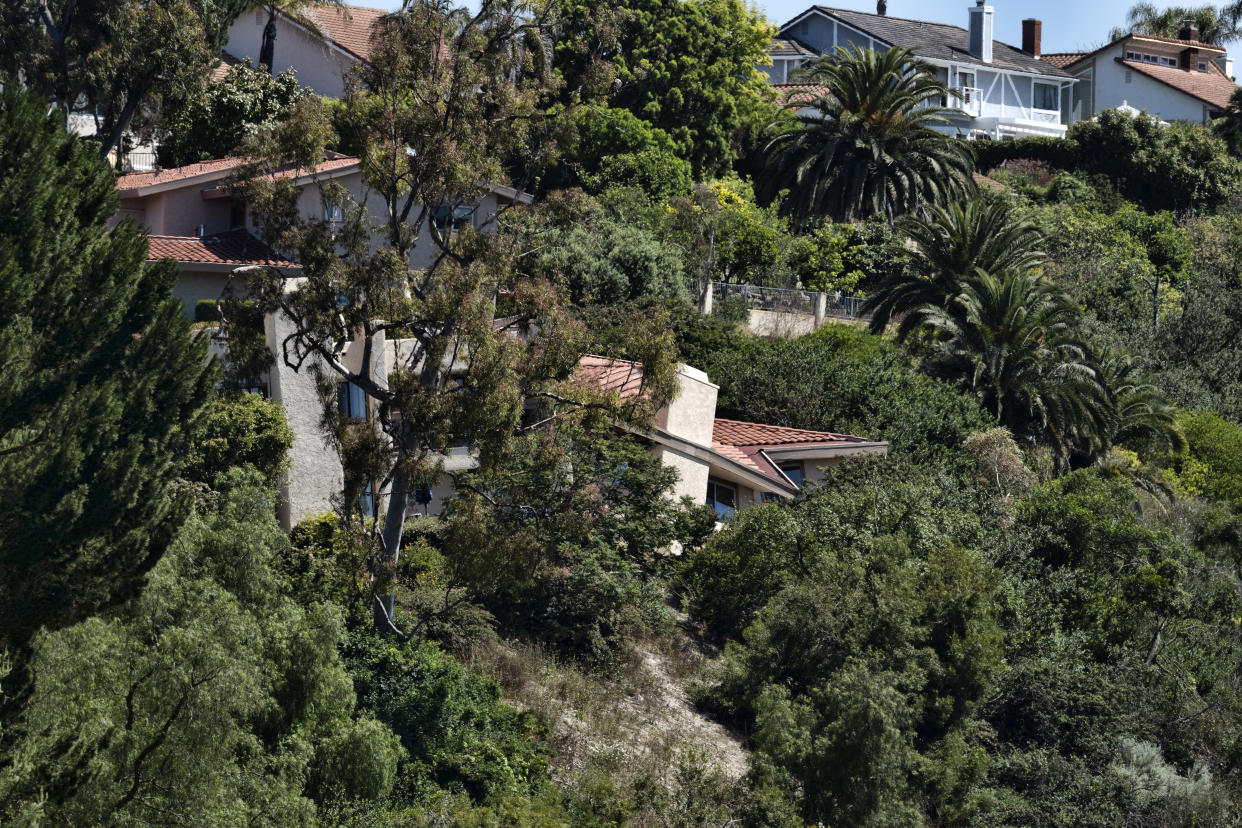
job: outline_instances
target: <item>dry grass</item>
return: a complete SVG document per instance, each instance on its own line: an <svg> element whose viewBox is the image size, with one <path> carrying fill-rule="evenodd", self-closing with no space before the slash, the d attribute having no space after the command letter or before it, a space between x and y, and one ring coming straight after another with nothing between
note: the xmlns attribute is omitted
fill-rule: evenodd
<svg viewBox="0 0 1242 828"><path fill-rule="evenodd" d="M746 770L746 754L736 736L695 710L684 692L686 683L699 673L705 658L688 637L681 635L637 643L609 675L589 674L573 664L561 661L538 646L514 642L480 642L461 655L470 668L498 681L508 702L533 712L549 725L554 775L561 784L569 785L591 766L605 766L633 780L647 777L671 782L678 766L691 757L701 757L701 761L727 779L738 779Z"/></svg>

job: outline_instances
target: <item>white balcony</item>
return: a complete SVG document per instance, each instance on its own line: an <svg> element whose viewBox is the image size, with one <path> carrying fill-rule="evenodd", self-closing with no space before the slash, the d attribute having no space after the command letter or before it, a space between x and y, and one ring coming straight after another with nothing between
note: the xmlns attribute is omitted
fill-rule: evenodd
<svg viewBox="0 0 1242 828"><path fill-rule="evenodd" d="M946 101L946 108L957 110L973 118L979 118L983 94L981 89L972 87L952 87Z"/></svg>

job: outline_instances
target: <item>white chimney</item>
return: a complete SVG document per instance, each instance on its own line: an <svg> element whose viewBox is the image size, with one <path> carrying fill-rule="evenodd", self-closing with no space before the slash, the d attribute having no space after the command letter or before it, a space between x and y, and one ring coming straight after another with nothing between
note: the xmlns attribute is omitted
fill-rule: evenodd
<svg viewBox="0 0 1242 828"><path fill-rule="evenodd" d="M990 64L992 60L994 33L994 7L984 5L984 0L977 0L976 5L969 9L968 52L974 57Z"/></svg>

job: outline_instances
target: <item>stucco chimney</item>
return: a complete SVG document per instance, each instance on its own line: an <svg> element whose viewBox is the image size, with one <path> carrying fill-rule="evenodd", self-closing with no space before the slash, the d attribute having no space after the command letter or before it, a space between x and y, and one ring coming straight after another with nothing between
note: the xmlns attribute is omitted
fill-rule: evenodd
<svg viewBox="0 0 1242 828"><path fill-rule="evenodd" d="M984 5L984 0L977 0L976 5L969 9L968 50L972 56L986 63L992 63L994 31L994 7Z"/></svg>
<svg viewBox="0 0 1242 828"><path fill-rule="evenodd" d="M1022 50L1039 58L1041 54L1042 28L1042 22L1037 19L1026 19L1022 21Z"/></svg>
<svg viewBox="0 0 1242 828"><path fill-rule="evenodd" d="M887 4L886 0L877 0L877 14L880 16L886 16L887 12Z"/></svg>
<svg viewBox="0 0 1242 828"><path fill-rule="evenodd" d="M1179 39L1190 41L1200 41L1200 31L1195 20L1188 18L1182 21L1182 26L1179 35Z"/></svg>

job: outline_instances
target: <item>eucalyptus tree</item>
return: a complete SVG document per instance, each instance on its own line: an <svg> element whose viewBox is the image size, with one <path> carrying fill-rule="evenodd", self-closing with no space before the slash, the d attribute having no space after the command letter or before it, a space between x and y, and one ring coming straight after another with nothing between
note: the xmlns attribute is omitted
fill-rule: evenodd
<svg viewBox="0 0 1242 828"><path fill-rule="evenodd" d="M371 60L360 68L345 104L345 117L357 136L369 199L357 201L330 182L320 189L325 203L340 207L341 222L299 217L296 190L288 180L264 175L279 163L312 166L321 153L323 116L312 99L300 103L291 119L253 148L264 161L245 171L240 187L264 236L302 265L296 283L267 269L252 272L249 285L261 308L287 319L293 329L278 345L278 356L294 369L313 372L323 390L325 430L341 454L346 475L342 501L347 519L357 518L358 496L372 486L372 586L375 624L381 631L403 634L394 621L394 576L405 525L418 489L440 479L445 455L455 445L471 445L482 477L505 465L526 412L536 429L583 410L641 417L672 388L671 350L666 336L652 337L650 351L636 349L650 393L623 411L571 381L585 341L585 330L567 316L558 286L523 272L520 238L505 232L504 206L487 213L479 206L498 183L520 190L560 150L560 126L543 105L554 96L559 82L544 55L557 7L542 0L485 0L477 11L417 1L376 23ZM337 410L336 387L351 382L375 402L368 420L346 420ZM459 532L461 555L480 554L491 541L475 532ZM401 339L387 372L376 369L385 339ZM478 510L509 508L484 487L478 487ZM360 367L347 367L343 354L352 341L364 351ZM462 518L478 530L485 518L477 514Z"/></svg>
<svg viewBox="0 0 1242 828"><path fill-rule="evenodd" d="M879 215L891 220L924 207L947 204L967 196L974 190L972 157L966 145L935 129L949 124L942 103L950 93L910 51L896 48L883 52L852 47L848 50L837 47L834 53L812 61L800 70L799 80L826 88L824 92L799 108L797 128L777 134L764 148L769 159L764 180L765 195L772 199L784 190L790 191L782 206L801 224L825 217L844 222Z"/></svg>
<svg viewBox="0 0 1242 828"><path fill-rule="evenodd" d="M64 113L94 116L100 158L107 158L136 124L150 125L162 102L185 100L205 83L211 64L227 37L228 27L246 6L242 0L117 0L113 2L62 0L18 0L0 5L0 82L22 86L35 92Z"/></svg>

